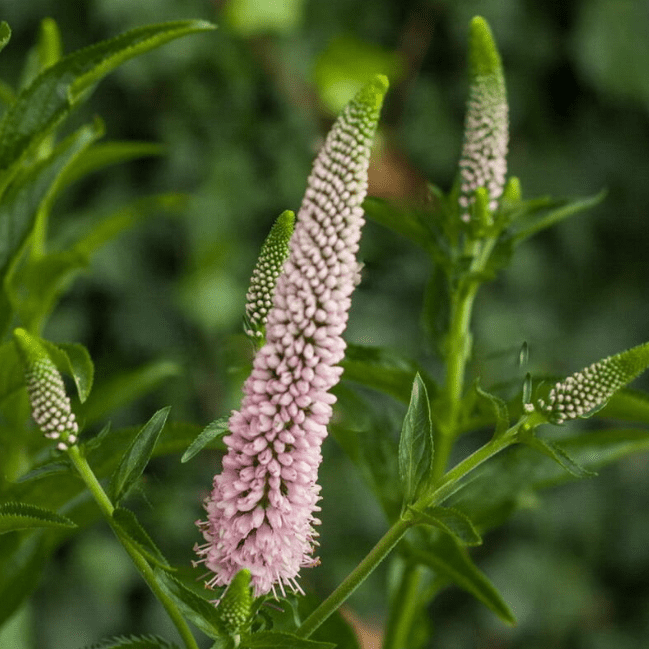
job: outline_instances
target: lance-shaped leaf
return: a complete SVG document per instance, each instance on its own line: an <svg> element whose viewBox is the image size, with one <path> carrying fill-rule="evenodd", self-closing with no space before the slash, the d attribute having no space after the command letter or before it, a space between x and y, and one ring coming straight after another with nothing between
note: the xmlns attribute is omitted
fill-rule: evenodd
<svg viewBox="0 0 649 649"><path fill-rule="evenodd" d="M545 414L552 423L559 424L571 419L589 417L604 406L611 397L649 367L649 343L645 343L613 356L601 360L557 383L550 391L546 400L539 399L536 404L537 410Z"/></svg>
<svg viewBox="0 0 649 649"><path fill-rule="evenodd" d="M179 37L192 33L214 29L208 22L188 20L139 27L113 38L69 54L37 76L32 83L19 94L15 102L5 114L0 123L0 169L18 169L17 162L29 151L78 103L84 98L99 80L127 60ZM0 185L4 188L14 173L10 172L5 174Z"/></svg>
<svg viewBox="0 0 649 649"><path fill-rule="evenodd" d="M69 519L54 512L44 508L29 504L17 502L11 502L0 505L0 534L12 531L25 529L46 527L63 528L72 528L77 527L75 523Z"/></svg>
<svg viewBox="0 0 649 649"><path fill-rule="evenodd" d="M164 569L172 569L166 558L140 523L134 513L124 507L119 507L114 510L112 515L113 521L122 533L133 543L138 546L139 550L146 556L149 561Z"/></svg>
<svg viewBox="0 0 649 649"><path fill-rule="evenodd" d="M153 452L156 443L168 416L171 407L166 407L156 412L142 428L125 453L111 480L111 493L113 502L118 503L127 493L130 488L142 474Z"/></svg>
<svg viewBox="0 0 649 649"><path fill-rule="evenodd" d="M399 445L399 471L404 497L404 507L414 501L432 473L434 451L433 442L433 434L428 395L425 384L418 373L413 383L410 403L403 422Z"/></svg>
<svg viewBox="0 0 649 649"><path fill-rule="evenodd" d="M336 645L328 642L322 642L301 638L293 634L270 631L263 631L252 635L242 643L241 649L335 649Z"/></svg>
<svg viewBox="0 0 649 649"><path fill-rule="evenodd" d="M0 278L4 277L10 264L32 230L41 204L49 199L55 192L59 178L69 164L98 137L102 134L103 129L99 122L95 124L83 127L59 144L49 157L40 163L30 168L12 187L0 204ZM1 308L0 313L0 334L6 326L10 313L8 309Z"/></svg>
<svg viewBox="0 0 649 649"><path fill-rule="evenodd" d="M168 641L158 636L152 635L144 635L142 636L120 636L106 639L92 645L86 645L85 649L179 649L177 644Z"/></svg>
<svg viewBox="0 0 649 649"><path fill-rule="evenodd" d="M501 60L488 24L482 17L477 16L470 22L469 65L470 86L465 125L464 140L460 163L460 195L459 200L463 220L470 221L470 207L474 200L474 193L479 188L485 188L489 194L489 209L495 210L504 187L507 168L506 157L508 145L508 108L505 84Z"/></svg>
<svg viewBox="0 0 649 649"><path fill-rule="evenodd" d="M577 462L560 446L553 442L548 440L544 440L537 436L531 431L522 431L519 435L520 441L537 450L556 462L570 474L577 478L581 478L595 476L596 473L583 467Z"/></svg>
<svg viewBox="0 0 649 649"><path fill-rule="evenodd" d="M289 253L288 244L294 230L295 216L292 211L286 210L276 220L263 244L255 267L253 271L246 299L244 326L245 333L252 339L256 346L262 346L265 338L265 329L267 316L273 304L273 298L277 281Z"/></svg>
<svg viewBox="0 0 649 649"><path fill-rule="evenodd" d="M453 582L474 596L496 614L502 621L511 626L516 625L516 620L510 608L494 585L488 578L475 564L471 559L467 550L463 547L450 535L440 535L427 549L411 548L407 550L409 556L420 564L429 566L439 575Z"/></svg>
<svg viewBox="0 0 649 649"><path fill-rule="evenodd" d="M431 507L423 511L418 510L414 508L408 508L413 512L414 518L420 522L437 528L452 536L461 543L465 545L475 546L482 544L482 538L469 518L461 511L453 508L445 507Z"/></svg>
<svg viewBox="0 0 649 649"><path fill-rule="evenodd" d="M495 416L496 424L494 435L498 436L507 430L510 421L509 412L507 405L504 401L495 395L485 391L480 387L478 379L474 384L474 388L477 394L488 403Z"/></svg>
<svg viewBox="0 0 649 649"><path fill-rule="evenodd" d="M207 445L214 440L222 436L228 432L228 423L229 417L225 416L217 419L206 426L187 449L181 458L181 462L184 463L188 461L201 451Z"/></svg>
<svg viewBox="0 0 649 649"><path fill-rule="evenodd" d="M165 571L155 568L156 580L181 610L184 616L210 638L219 638L225 635L226 631L221 622L221 618L213 604L191 590L180 581Z"/></svg>

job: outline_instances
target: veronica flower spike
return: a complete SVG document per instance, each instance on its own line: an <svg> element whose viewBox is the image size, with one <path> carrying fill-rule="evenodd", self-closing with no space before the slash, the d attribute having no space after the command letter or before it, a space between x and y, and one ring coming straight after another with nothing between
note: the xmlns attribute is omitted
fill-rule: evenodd
<svg viewBox="0 0 649 649"><path fill-rule="evenodd" d="M506 157L508 146L508 108L502 63L488 24L482 17L477 16L470 22L469 65L470 86L465 123L464 139L460 162L460 198L461 218L468 223L470 219L470 207L473 203L475 190L482 187L489 192L489 209L493 211L498 207L498 200L503 192L507 169Z"/></svg>
<svg viewBox="0 0 649 649"><path fill-rule="evenodd" d="M606 404L611 397L647 369L649 365L649 342L601 360L555 384L548 394L547 400L538 399L536 409L545 414L552 423L559 424L572 419L589 417ZM528 405L528 411L532 410Z"/></svg>
<svg viewBox="0 0 649 649"><path fill-rule="evenodd" d="M14 331L14 338L24 365L28 396L31 404L33 418L47 438L58 440L57 449L64 451L77 442L78 427L62 377L47 351L38 338L19 328Z"/></svg>
<svg viewBox="0 0 649 649"><path fill-rule="evenodd" d="M225 442L229 450L222 460L222 472L214 478L212 494L206 501L207 520L199 523L207 543L196 547L201 562L214 573L207 583L209 588L229 584L240 569L249 569L254 596L288 589L301 593L297 580L301 568L318 564L314 557L319 491L317 472L335 397L329 391L338 381L343 370L338 365L344 355L345 343L341 337L346 325L351 294L360 278L360 266L356 258L363 218L362 203L366 195L370 151L383 99L388 86L387 78L378 74L347 106L333 126L314 164L289 246L289 254L276 285L266 323L266 343L255 354L252 372L244 385L241 409L232 413Z"/></svg>

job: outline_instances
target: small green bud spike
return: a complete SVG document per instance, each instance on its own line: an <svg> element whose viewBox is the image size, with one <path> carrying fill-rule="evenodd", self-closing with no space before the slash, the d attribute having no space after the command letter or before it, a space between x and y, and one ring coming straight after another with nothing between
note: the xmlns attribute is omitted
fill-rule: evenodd
<svg viewBox="0 0 649 649"><path fill-rule="evenodd" d="M250 586L251 572L246 569L241 569L233 578L217 607L217 611L220 616L220 619L226 632L235 639L235 645L238 644L238 639L250 622L253 599L252 592Z"/></svg>
<svg viewBox="0 0 649 649"><path fill-rule="evenodd" d="M649 342L599 361L556 384L551 390L546 401L537 400L536 409L546 415L551 422L558 424L571 419L588 417L605 405L612 395L625 386L649 367Z"/></svg>
<svg viewBox="0 0 649 649"><path fill-rule="evenodd" d="M471 20L469 46L469 66L470 86L465 125L464 141L460 162L460 203L462 219L468 223L471 219L469 207L473 203L475 190L483 186L488 190L490 198L489 208L493 211L498 208L498 200L502 194L507 170L506 159L508 144L508 108L503 70L500 58L488 24L482 17L477 16Z"/></svg>
<svg viewBox="0 0 649 649"><path fill-rule="evenodd" d="M59 440L57 448L62 451L66 450L77 442L78 427L61 375L40 340L23 329L19 328L14 331L14 338L24 365L28 393L32 409L32 416L47 438Z"/></svg>
<svg viewBox="0 0 649 649"><path fill-rule="evenodd" d="M267 315L273 303L273 297L277 280L289 252L288 244L294 229L295 216L292 211L286 210L276 220L262 246L259 257L251 278L246 300L244 323L244 331L253 341L257 347L262 347L264 340Z"/></svg>

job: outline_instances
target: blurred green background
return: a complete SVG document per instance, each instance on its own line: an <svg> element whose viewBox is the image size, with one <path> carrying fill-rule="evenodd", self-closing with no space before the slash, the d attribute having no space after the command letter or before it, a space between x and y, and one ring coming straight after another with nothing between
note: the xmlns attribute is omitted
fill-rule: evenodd
<svg viewBox="0 0 649 649"><path fill-rule="evenodd" d="M83 342L93 354L98 378L162 358L177 363L178 373L153 394L111 417L116 425L142 424L161 405L173 404L172 418L205 424L237 406L251 348L239 332L247 283L259 247L275 217L285 209L298 209L314 154L333 116L362 80L380 70L392 79L370 182L370 193L395 200L417 200L427 179L448 190L453 180L461 142L466 93L466 39L470 17L479 13L489 21L503 58L511 110L510 172L520 177L525 196L592 195L605 186L610 192L602 205L530 240L515 255L512 266L484 289L476 304L476 370L487 384L516 375L514 359L524 339L530 344L532 371L562 375L649 338L649 224L649 4L631 0L527 1L301 0L90 0L73 2L0 0L1 13L14 33L0 60L0 76L14 84L44 16L59 22L66 53L141 24L181 18L202 18L218 23L218 32L185 38L124 65L100 84L80 121L100 114L109 138L161 142L166 155L111 168L74 187L56 206L51 225L55 238L139 196L170 190L192 195L183 215L153 217L106 248L62 301L44 334L51 339ZM506 527L488 535L476 559L502 591L520 622L509 630L466 594L455 588L443 592L429 612L434 639L423 645L438 648L611 648L642 647L649 631L649 497L646 456L637 456L602 471L599 477L547 493L538 507L522 510ZM153 631L165 635L170 626L103 525L97 526L60 550L32 604L0 639L2 649L75 649L109 634ZM430 358L418 326L422 293L428 271L424 254L370 222L360 251L366 270L356 295L346 338L351 342L392 346L414 357ZM325 596L383 533L386 521L335 441L327 440L322 468L321 567L307 572L303 582ZM194 526L219 458L206 452L185 466L176 459L153 462L138 509L154 537L178 565L188 566L199 535ZM380 571L350 602L355 611L368 622L381 625L389 574ZM401 409L387 402L385 416L397 433ZM649 388L646 376L635 386Z"/></svg>

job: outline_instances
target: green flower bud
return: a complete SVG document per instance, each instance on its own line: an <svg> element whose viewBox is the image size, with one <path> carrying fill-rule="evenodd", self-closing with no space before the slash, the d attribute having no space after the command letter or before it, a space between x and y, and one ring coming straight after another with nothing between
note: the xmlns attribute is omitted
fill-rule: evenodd
<svg viewBox="0 0 649 649"><path fill-rule="evenodd" d="M34 419L47 438L59 440L57 447L60 450L66 450L77 442L78 427L61 375L39 338L20 328L14 331L14 338L24 365L27 389Z"/></svg>
<svg viewBox="0 0 649 649"><path fill-rule="evenodd" d="M286 210L278 217L262 246L260 254L252 275L248 292L246 296L247 303L245 307L246 313L244 320L244 331L259 347L263 344L265 333L266 318L273 303L273 297L277 280L289 252L288 244L293 232L295 217L294 212Z"/></svg>
<svg viewBox="0 0 649 649"><path fill-rule="evenodd" d="M234 576L225 593L218 605L217 610L220 616L220 619L226 632L235 639L235 643L250 622L251 611L253 602L252 592L250 586L251 575L250 571L246 569L242 569Z"/></svg>

